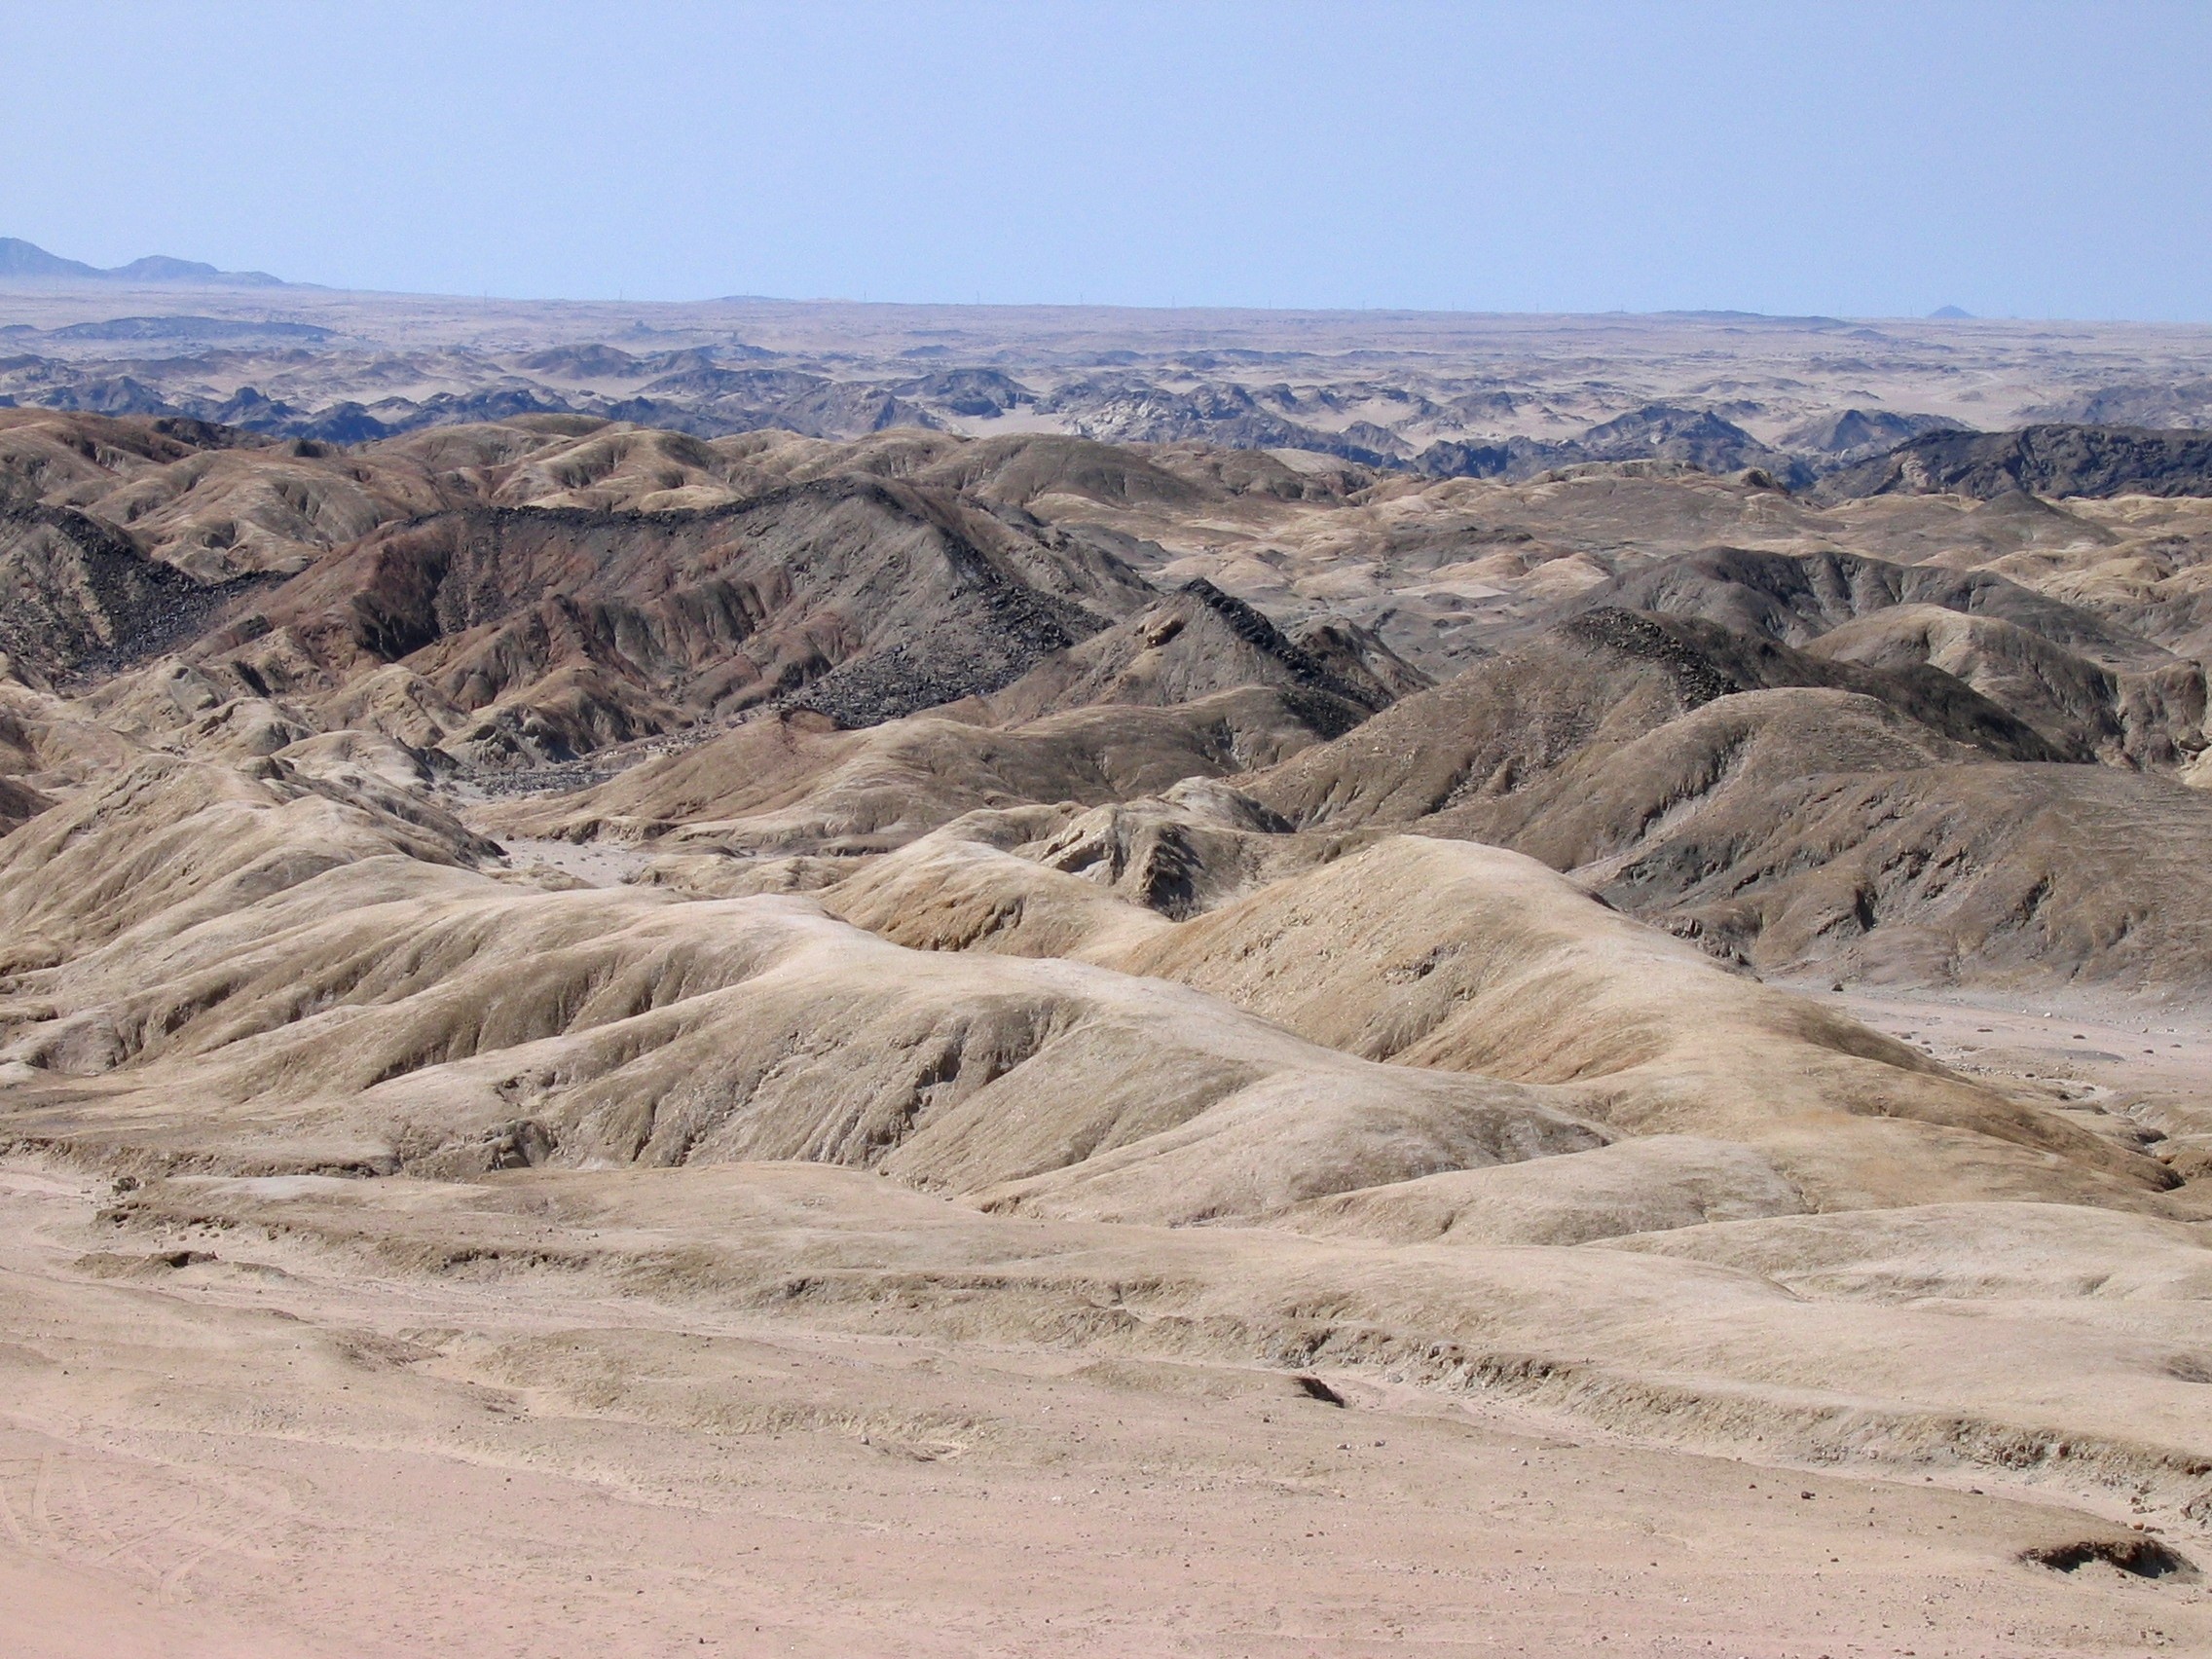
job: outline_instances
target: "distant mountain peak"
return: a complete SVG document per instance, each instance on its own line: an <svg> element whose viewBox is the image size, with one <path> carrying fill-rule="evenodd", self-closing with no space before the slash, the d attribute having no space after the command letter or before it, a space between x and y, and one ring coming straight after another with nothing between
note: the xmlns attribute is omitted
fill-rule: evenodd
<svg viewBox="0 0 2212 1659"><path fill-rule="evenodd" d="M120 267L104 269L54 254L20 238L0 238L0 281L53 280L115 282L141 284L213 286L286 286L282 279L264 272L230 272L205 263L159 255L146 256Z"/></svg>
<svg viewBox="0 0 2212 1659"><path fill-rule="evenodd" d="M1961 319L1973 319L1975 314L1955 305L1946 304L1928 314L1931 319L1952 320Z"/></svg>

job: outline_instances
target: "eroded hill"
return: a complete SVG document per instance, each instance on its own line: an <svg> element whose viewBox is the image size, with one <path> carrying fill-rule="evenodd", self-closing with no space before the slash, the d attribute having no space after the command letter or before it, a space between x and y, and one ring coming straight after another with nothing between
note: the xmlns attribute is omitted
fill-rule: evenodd
<svg viewBox="0 0 2212 1659"><path fill-rule="evenodd" d="M701 1321L1083 1368L1101 1389L1292 1387L1315 1411L1457 1410L1468 1399L1716 1459L1841 1466L1872 1487L2032 1481L2067 1535L2021 1532L2006 1571L2145 1516L2189 1563L2212 1518L2198 1356L2212 1352L2212 1107L2201 1091L2212 950L2204 640L2212 506L2193 496L1882 495L1823 505L1762 474L1603 461L1518 481L1444 478L1239 451L895 429L850 444L772 432L712 439L562 417L461 425L340 450L182 424L11 411L0 437L0 1131L68 1281L218 1299L238 1239L268 1241L270 1306L379 1335L394 1374L532 1389L533 1411L598 1411L676 1436L800 1432L785 1402L737 1412ZM904 1382L861 1365L849 1420L902 1448L981 1444L980 1430L884 1414ZM545 1328L498 1335L478 1274ZM46 1308L27 1269L0 1264L8 1296Z"/></svg>

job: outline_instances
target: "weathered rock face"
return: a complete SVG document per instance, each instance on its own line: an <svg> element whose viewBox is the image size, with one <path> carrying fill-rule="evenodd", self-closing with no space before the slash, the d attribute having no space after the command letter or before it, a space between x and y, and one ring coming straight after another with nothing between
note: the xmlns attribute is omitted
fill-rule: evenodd
<svg viewBox="0 0 2212 1659"><path fill-rule="evenodd" d="M2065 751L2091 753L2107 763L2168 771L2188 766L2204 748L2206 679L2202 666L2178 656L2136 672L2113 668L2068 649L2044 633L1991 615L1968 615L1936 606L1904 605L1844 624L1809 644L1810 655L1898 670L1927 665L1942 670L2013 713Z"/></svg>
<svg viewBox="0 0 2212 1659"><path fill-rule="evenodd" d="M1898 606L1923 606L2010 622L2065 648L2116 668L2142 669L2171 664L2171 654L2077 606L2027 588L1993 571L1950 570L1939 566L1908 566L1834 552L1798 555L1721 548L1662 562L1594 587L1574 602L1579 608L1609 607L1697 617L1799 646L1841 625Z"/></svg>
<svg viewBox="0 0 2212 1659"><path fill-rule="evenodd" d="M1293 641L1257 609L1199 577L1117 626L1041 662L1027 675L987 701L996 719L1021 719L1096 704L1173 705L1249 684L1276 688L1317 732L1340 736L1406 692L1425 686L1428 679L1365 631L1346 624L1319 624Z"/></svg>
<svg viewBox="0 0 2212 1659"><path fill-rule="evenodd" d="M1927 431L1880 457L1856 464L1822 481L1816 496L1828 501L1894 494L1948 493L1988 499L2018 492L2049 497L2195 497L2212 494L2212 435L2193 430L2157 430L2139 427L2053 424L1997 433Z"/></svg>
<svg viewBox="0 0 2212 1659"><path fill-rule="evenodd" d="M230 603L263 585L251 580L210 586L149 557L127 535L73 509L0 503L0 648L22 670L50 678L104 673L194 641Z"/></svg>
<svg viewBox="0 0 2212 1659"><path fill-rule="evenodd" d="M1916 981L2014 984L2090 979L2201 995L2212 983L2212 913L2184 870L2212 852L2212 817L2203 794L2168 777L2141 777L2127 743L2169 765L2202 749L2200 668L2178 662L2149 677L2117 676L2045 644L2034 673L1953 657L1951 666L1990 686L1986 697L1917 651L1864 651L1882 666L1842 678L1871 623L1921 618L1937 631L2012 626L1919 606L1882 610L1813 641L1813 654L1699 621L1607 608L1591 610L1238 786L1298 826L1343 832L1381 825L1510 845L1579 876L1616 904L1758 967ZM2113 881L2114 851L2143 880ZM2089 764L2103 745L2118 764Z"/></svg>
<svg viewBox="0 0 2212 1659"><path fill-rule="evenodd" d="M267 592L198 645L194 657L264 692L317 706L358 703L360 685L392 669L404 674L438 729L391 734L438 745L476 763L559 759L774 701L861 726L1005 686L1044 657L1092 634L1152 597L1152 589L1111 558L1046 531L1028 532L906 487L862 479L798 486L736 507L640 515L594 514L571 509L470 509L383 530Z"/></svg>

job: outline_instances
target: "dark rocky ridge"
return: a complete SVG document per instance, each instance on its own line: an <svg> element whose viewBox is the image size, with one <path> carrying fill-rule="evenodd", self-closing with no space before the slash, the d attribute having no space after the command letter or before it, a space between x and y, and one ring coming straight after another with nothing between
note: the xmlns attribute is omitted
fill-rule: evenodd
<svg viewBox="0 0 2212 1659"><path fill-rule="evenodd" d="M1433 444L1411 461L1413 469L1434 476L1461 476L1520 481L1559 468L1595 462L1657 460L1677 461L1719 474L1757 468L1784 485L1797 487L1810 483L1816 475L1811 461L1775 450L1710 409L1653 403L1591 427L1578 438L1547 442L1517 436L1495 441L1457 441Z"/></svg>
<svg viewBox="0 0 2212 1659"><path fill-rule="evenodd" d="M1749 694L1795 688L1858 698L1929 749L2015 761L2086 760L2086 753L2063 749L1953 677L1923 665L1902 673L1823 661L1772 640L1693 618L1603 608L1580 613L1424 692L1404 698L1336 742L1293 758L1248 786L1249 793L1301 828L1339 829L1378 824L1406 825L1476 803L1518 796L1593 755L1610 754L1704 708Z"/></svg>
<svg viewBox="0 0 2212 1659"><path fill-rule="evenodd" d="M1836 501L1885 495L1948 493L1988 499L2018 491L2046 497L2212 496L2212 432L2048 424L2002 433L1927 432L1882 456L1831 475L1814 491L1818 500Z"/></svg>
<svg viewBox="0 0 2212 1659"><path fill-rule="evenodd" d="M782 489L727 507L647 513L557 508L469 508L388 527L321 562L269 594L258 615L202 643L199 655L246 666L276 691L326 696L383 665L401 665L474 725L467 738L482 762L544 764L769 703L817 710L847 725L869 724L1007 685L1044 657L1089 636L1154 597L1154 590L1110 555L1054 532L974 510L945 496L877 479L844 476Z"/></svg>
<svg viewBox="0 0 2212 1659"><path fill-rule="evenodd" d="M1615 905L1760 971L1807 972L1920 983L2100 982L2202 987L2212 982L2201 883L2188 872L2212 854L2212 822L2203 793L2161 777L2087 761L2083 746L2056 744L1940 670L1829 679L1818 658L1704 621L1600 608L1390 708L1348 735L1240 781L1237 787L1302 829L1347 832L1390 828L1508 846L1569 871Z"/></svg>
<svg viewBox="0 0 2212 1659"><path fill-rule="evenodd" d="M1925 605L2009 621L2083 656L2116 668L2148 669L2171 664L2169 652L2110 626L2094 614L1984 571L1959 571L1935 565L1902 566L1854 554L1819 553L1800 555L1718 548L1662 563L1595 587L1576 603L1580 608L1614 607L1702 618L1799 646L1850 620L1897 606Z"/></svg>
<svg viewBox="0 0 2212 1659"><path fill-rule="evenodd" d="M1932 416L1853 408L1801 424L1780 435L1779 446L1787 450L1808 451L1829 459L1831 464L1846 464L1883 454L1930 430L1962 429L1957 423Z"/></svg>
<svg viewBox="0 0 2212 1659"><path fill-rule="evenodd" d="M0 503L0 649L27 672L52 682L103 675L196 640L234 600L270 584L267 578L251 577L217 585L203 584L175 568L148 558L127 535L73 509Z"/></svg>
<svg viewBox="0 0 2212 1659"><path fill-rule="evenodd" d="M1428 681L1371 634L1348 624L1324 622L1293 640L1258 609L1201 578L1186 582L1144 610L1043 660L983 705L994 721L1021 720L1100 704L1173 706L1251 685L1275 690L1304 724L1327 738L1348 731L1407 691L1422 688Z"/></svg>

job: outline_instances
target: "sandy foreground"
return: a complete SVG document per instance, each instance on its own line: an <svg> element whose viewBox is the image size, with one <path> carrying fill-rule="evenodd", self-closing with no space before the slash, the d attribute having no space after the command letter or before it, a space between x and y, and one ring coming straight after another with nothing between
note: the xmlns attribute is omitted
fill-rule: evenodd
<svg viewBox="0 0 2212 1659"><path fill-rule="evenodd" d="M1783 1467L1616 1438L1581 1420L1326 1370L1309 1386L1288 1370L1090 1352L1081 1344L872 1333L862 1322L721 1308L691 1287L658 1298L561 1264L442 1260L439 1272L394 1272L310 1230L118 1225L108 1182L17 1159L0 1175L0 1604L9 1608L11 1654L58 1655L1296 1654L1412 1652L1803 1655L2212 1652L2212 1596L2188 1573L2142 1579L2094 1562L2065 1573L2021 1559L2034 1547L2132 1534L2120 1507L2089 1514L2047 1491L1971 1479ZM929 1203L866 1175L785 1165L715 1172L807 1212ZM368 1182L386 1208L436 1211L434 1184ZM273 1201L318 1202L322 1182L218 1183Z"/></svg>

